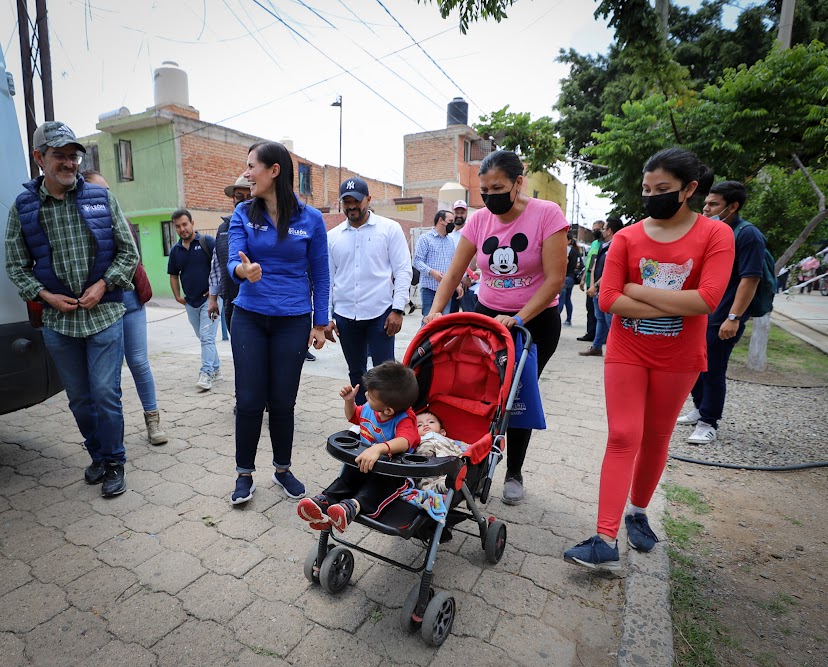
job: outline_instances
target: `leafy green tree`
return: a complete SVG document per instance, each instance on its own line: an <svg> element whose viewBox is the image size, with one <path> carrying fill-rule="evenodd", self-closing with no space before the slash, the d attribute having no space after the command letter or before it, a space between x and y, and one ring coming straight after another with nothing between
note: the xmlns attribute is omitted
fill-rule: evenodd
<svg viewBox="0 0 828 667"><path fill-rule="evenodd" d="M471 23L491 18L498 22L508 17L505 11L518 0L436 0L442 17L446 19L453 9L458 9L460 13L460 30L465 35ZM416 0L420 3L430 3L434 0Z"/></svg>
<svg viewBox="0 0 828 667"><path fill-rule="evenodd" d="M529 112L519 113L510 112L508 105L501 109L481 118L479 123L475 124L475 130L480 136L492 138L499 147L517 152L526 164L530 172L544 172L552 168L566 156L562 139L557 135L555 123L550 117L544 116L532 121Z"/></svg>

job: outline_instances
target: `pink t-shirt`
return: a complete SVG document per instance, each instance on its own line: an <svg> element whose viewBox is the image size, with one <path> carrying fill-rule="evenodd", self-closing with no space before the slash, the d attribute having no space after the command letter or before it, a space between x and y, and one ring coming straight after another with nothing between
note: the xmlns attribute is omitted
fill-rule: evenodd
<svg viewBox="0 0 828 667"><path fill-rule="evenodd" d="M522 309L539 288L544 280L541 249L545 238L570 227L559 206L553 202L530 198L522 214L511 223L505 223L485 208L473 213L460 233L477 248L477 265L482 270L478 298L483 305L496 311L516 312ZM549 305L557 305L557 295Z"/></svg>

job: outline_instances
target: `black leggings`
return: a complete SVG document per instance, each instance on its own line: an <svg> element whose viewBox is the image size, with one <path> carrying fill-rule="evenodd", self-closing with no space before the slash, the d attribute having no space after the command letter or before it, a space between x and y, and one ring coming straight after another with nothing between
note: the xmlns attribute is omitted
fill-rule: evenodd
<svg viewBox="0 0 828 667"><path fill-rule="evenodd" d="M561 318L556 306L543 311L525 325L531 334L537 346L538 358L538 378L555 351L559 341L561 329ZM531 429L516 428L508 427L507 432L507 472L520 475L532 433ZM502 314L514 317L515 312L493 310L479 302L475 311L491 317Z"/></svg>

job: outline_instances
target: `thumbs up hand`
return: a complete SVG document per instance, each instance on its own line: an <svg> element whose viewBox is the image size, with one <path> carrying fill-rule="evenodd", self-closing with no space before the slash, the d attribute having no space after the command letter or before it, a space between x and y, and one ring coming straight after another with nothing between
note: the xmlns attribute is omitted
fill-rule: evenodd
<svg viewBox="0 0 828 667"><path fill-rule="evenodd" d="M241 278L247 279L251 283L259 281L262 276L262 270L260 264L256 262L251 262L247 256L241 251L238 252L242 263L237 268L237 274Z"/></svg>

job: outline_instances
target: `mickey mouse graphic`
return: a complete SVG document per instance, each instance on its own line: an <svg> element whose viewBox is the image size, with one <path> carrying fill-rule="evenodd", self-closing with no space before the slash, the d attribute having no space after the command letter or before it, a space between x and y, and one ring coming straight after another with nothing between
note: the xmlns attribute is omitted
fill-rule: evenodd
<svg viewBox="0 0 828 667"><path fill-rule="evenodd" d="M493 274L504 275L512 275L518 272L518 253L524 251L528 246L528 237L522 233L518 233L513 236L509 246L499 246L500 240L494 236L488 238L482 245L482 251L489 256L489 269Z"/></svg>

